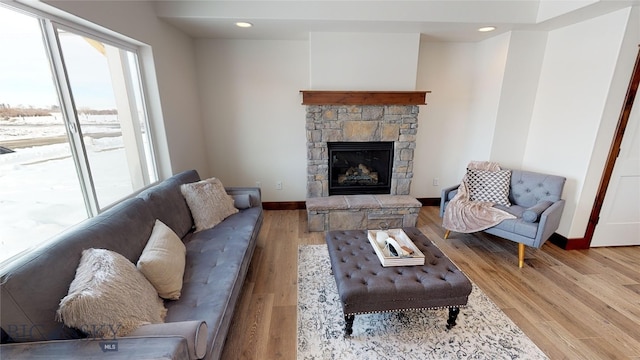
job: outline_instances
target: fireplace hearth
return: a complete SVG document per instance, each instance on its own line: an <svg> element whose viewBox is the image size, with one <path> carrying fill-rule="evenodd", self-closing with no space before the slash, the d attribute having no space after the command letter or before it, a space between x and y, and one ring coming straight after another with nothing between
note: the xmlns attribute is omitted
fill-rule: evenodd
<svg viewBox="0 0 640 360"><path fill-rule="evenodd" d="M330 142L326 144L329 152L329 195L379 194L389 194L391 187L391 178L393 162L393 142Z"/></svg>

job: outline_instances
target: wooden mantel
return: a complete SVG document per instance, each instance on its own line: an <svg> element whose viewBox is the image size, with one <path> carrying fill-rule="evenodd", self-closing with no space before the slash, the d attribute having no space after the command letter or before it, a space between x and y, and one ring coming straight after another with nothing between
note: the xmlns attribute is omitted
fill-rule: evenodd
<svg viewBox="0 0 640 360"><path fill-rule="evenodd" d="M302 104L305 105L426 105L426 94L431 91L329 91L301 90L302 96Z"/></svg>

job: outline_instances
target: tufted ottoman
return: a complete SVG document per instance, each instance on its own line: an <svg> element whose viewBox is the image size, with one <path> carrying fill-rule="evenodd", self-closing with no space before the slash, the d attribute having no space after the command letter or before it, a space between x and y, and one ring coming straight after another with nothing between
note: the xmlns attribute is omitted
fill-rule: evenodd
<svg viewBox="0 0 640 360"><path fill-rule="evenodd" d="M447 321L447 330L455 325L460 306L466 305L472 286L468 278L427 238L416 227L402 228L409 237L425 256L425 265L419 266L383 267L368 240L366 231L362 230L330 231L325 234L333 273L335 278L345 317L345 336L351 335L355 314L406 310L411 309L449 308L449 317Z"/></svg>

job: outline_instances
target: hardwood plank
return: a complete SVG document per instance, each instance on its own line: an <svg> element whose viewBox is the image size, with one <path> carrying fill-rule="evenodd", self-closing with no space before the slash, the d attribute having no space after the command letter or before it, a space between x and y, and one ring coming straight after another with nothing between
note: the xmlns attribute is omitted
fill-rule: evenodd
<svg viewBox="0 0 640 360"><path fill-rule="evenodd" d="M244 324L248 326L244 327L246 334L242 349L239 359L250 359L261 360L266 352L268 341L271 315L273 308L273 294L265 294L252 297L249 313Z"/></svg>
<svg viewBox="0 0 640 360"><path fill-rule="evenodd" d="M297 238L297 218L292 215L298 211L290 211L277 211L273 219L279 226L270 228L268 245L263 250L263 258L261 266L260 276L256 280L255 293L269 293L273 295L276 306L296 305L297 301L297 246L291 242L295 242Z"/></svg>
<svg viewBox="0 0 640 360"><path fill-rule="evenodd" d="M297 340L296 336L290 336L290 334L297 334L297 306L275 306L272 312L271 327L269 334L269 342L266 354L268 359L290 359L291 352L283 350L286 349L293 349L297 351Z"/></svg>
<svg viewBox="0 0 640 360"><path fill-rule="evenodd" d="M633 284L631 285L624 285L625 288L629 289L639 295L640 295L640 284Z"/></svg>
<svg viewBox="0 0 640 360"><path fill-rule="evenodd" d="M526 249L525 268L517 268L517 247L515 243L487 234L454 234L445 241L437 206L423 206L418 218L418 228L463 270L551 359L640 359L640 274L638 270L640 259L640 247L610 248L594 248L586 250L564 250L552 244L546 244L540 249ZM306 210L266 210L263 224L240 302L236 310L223 355L223 359L296 359L297 307L297 262L298 246L306 244L324 244L324 233L307 231Z"/></svg>
<svg viewBox="0 0 640 360"><path fill-rule="evenodd" d="M639 247L622 247L618 249L624 258L627 259L626 255L634 254L637 258L634 260L623 260L617 261L606 255L606 252L597 248L589 250L590 259L591 258L606 268L606 270L612 274L621 274L631 279L635 282L640 282L640 265L638 261L640 257L640 252L636 251Z"/></svg>
<svg viewBox="0 0 640 360"><path fill-rule="evenodd" d="M635 294L623 286L616 283L616 279L608 274L587 275L583 280L578 283L580 287L596 296L617 312L635 322L640 323L640 307L638 303L633 301Z"/></svg>
<svg viewBox="0 0 640 360"><path fill-rule="evenodd" d="M253 291L254 282L245 282L239 302L236 307L234 314L234 319L228 332L222 355L222 358L227 359L239 359L243 350L245 342L249 339L246 338L247 333L244 328L245 324L249 323L248 317L250 314L250 309L252 298L250 295Z"/></svg>
<svg viewBox="0 0 640 360"><path fill-rule="evenodd" d="M515 324L536 344L542 349L544 349L547 356L551 359L557 359L566 358L566 351L560 346L546 336L544 332L540 330L536 323L530 321L529 317L522 314L516 309L510 308L502 309Z"/></svg>
<svg viewBox="0 0 640 360"><path fill-rule="evenodd" d="M601 359L594 352L568 333L566 331L558 322L553 321L551 322L542 322L536 327L545 335L546 339L562 350L562 356L557 358L570 360L579 359ZM547 355L549 353L544 343L536 343Z"/></svg>

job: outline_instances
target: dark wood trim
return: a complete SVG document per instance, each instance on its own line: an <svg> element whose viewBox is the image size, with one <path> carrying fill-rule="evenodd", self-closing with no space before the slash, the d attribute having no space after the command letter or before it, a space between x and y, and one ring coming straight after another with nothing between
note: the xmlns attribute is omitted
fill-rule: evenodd
<svg viewBox="0 0 640 360"><path fill-rule="evenodd" d="M426 94L431 91L325 91L301 90L302 96L302 104L305 105L426 105Z"/></svg>
<svg viewBox="0 0 640 360"><path fill-rule="evenodd" d="M421 202L422 206L440 206L440 199L439 197L437 198L417 198L417 200Z"/></svg>
<svg viewBox="0 0 640 360"><path fill-rule="evenodd" d="M614 136L605 165L594 203L592 209L583 241L587 243L587 249L590 245L597 224L599 220L600 214L608 186L610 182L616 160L619 154L622 141L634 102L640 81L640 50L639 50L631 77Z"/></svg>
<svg viewBox="0 0 640 360"><path fill-rule="evenodd" d="M566 245L564 249L567 250L574 250L589 249L590 247L590 239L582 238L573 238L571 239L567 239L567 241Z"/></svg>
<svg viewBox="0 0 640 360"><path fill-rule="evenodd" d="M262 202L263 209L268 210L302 210L306 209L306 203L303 201L299 201L295 202Z"/></svg>
<svg viewBox="0 0 640 360"><path fill-rule="evenodd" d="M589 249L589 241L585 238L575 238L569 239L561 235L555 233L550 237L549 241L559 247L565 250L572 250Z"/></svg>

